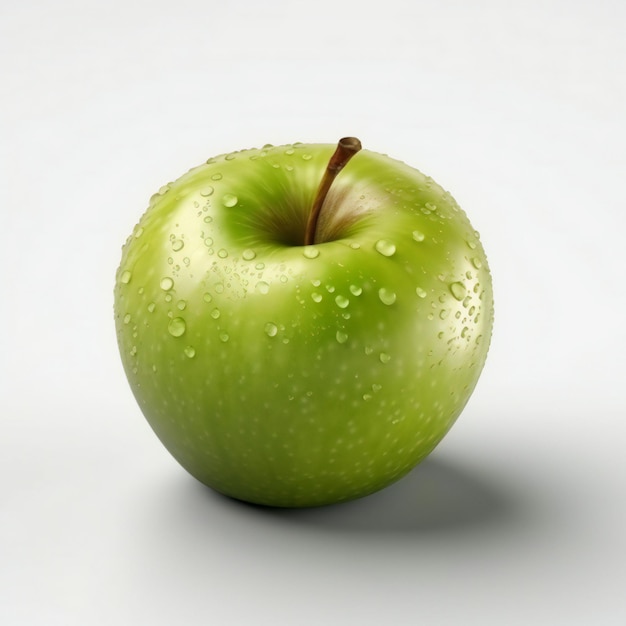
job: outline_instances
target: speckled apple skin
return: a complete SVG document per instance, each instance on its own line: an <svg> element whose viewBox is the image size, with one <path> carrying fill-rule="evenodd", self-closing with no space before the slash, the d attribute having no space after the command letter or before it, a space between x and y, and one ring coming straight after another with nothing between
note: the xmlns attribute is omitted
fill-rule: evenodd
<svg viewBox="0 0 626 626"><path fill-rule="evenodd" d="M474 390L487 356L493 325L493 293L487 260L477 233L450 194L417 170L391 158L366 150L359 152L338 176L325 203L315 246L302 246L305 224L315 193L334 146L297 144L231 153L210 160L160 189L125 244L116 277L114 311L120 354L132 390L150 426L177 461L200 481L224 494L253 503L286 507L315 506L357 498L376 491L399 479L430 453L454 423Z"/></svg>

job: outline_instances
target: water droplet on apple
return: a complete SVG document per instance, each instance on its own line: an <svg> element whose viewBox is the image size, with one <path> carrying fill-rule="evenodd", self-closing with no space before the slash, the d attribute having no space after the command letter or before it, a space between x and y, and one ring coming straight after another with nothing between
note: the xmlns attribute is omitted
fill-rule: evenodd
<svg viewBox="0 0 626 626"><path fill-rule="evenodd" d="M479 269L482 267L482 263L480 259L476 257L474 257L473 259L472 257L472 262L473 266L477 269Z"/></svg>
<svg viewBox="0 0 626 626"><path fill-rule="evenodd" d="M209 197L210 196L214 193L214 189L212 186L208 185L200 191L201 196L205 197Z"/></svg>
<svg viewBox="0 0 626 626"><path fill-rule="evenodd" d="M379 356L379 360L384 364L388 363L391 359L391 357L388 353L382 352L381 352Z"/></svg>
<svg viewBox="0 0 626 626"><path fill-rule="evenodd" d="M336 333L336 339L338 343L342 344L346 342L348 338L348 334L344 332L339 330Z"/></svg>
<svg viewBox="0 0 626 626"><path fill-rule="evenodd" d="M160 288L165 291L168 291L172 289L174 285L174 281L169 277L165 277L161 279L160 284Z"/></svg>
<svg viewBox="0 0 626 626"><path fill-rule="evenodd" d="M314 302L318 303L322 301L323 298L322 295L316 292L314 292L311 294L311 298L312 298Z"/></svg>
<svg viewBox="0 0 626 626"><path fill-rule="evenodd" d="M224 207L231 208L237 205L238 201L238 197L237 196L233 194L227 193L222 198L222 203Z"/></svg>
<svg viewBox="0 0 626 626"><path fill-rule="evenodd" d="M205 246L210 248L213 244L213 239L210 237L208 237L204 239L204 244Z"/></svg>
<svg viewBox="0 0 626 626"><path fill-rule="evenodd" d="M269 284L267 282L263 281L259 281L256 286L257 290L262 294L264 295L268 293L270 288Z"/></svg>
<svg viewBox="0 0 626 626"><path fill-rule="evenodd" d="M132 275L132 274L129 270L125 270L121 273L120 278L120 282L123 284L127 284L131 281Z"/></svg>
<svg viewBox="0 0 626 626"><path fill-rule="evenodd" d="M476 345L480 345L481 341L482 343L482 338L483 338L482 334L480 334L476 337L475 341Z"/></svg>
<svg viewBox="0 0 626 626"><path fill-rule="evenodd" d="M269 336L270 337L274 337L276 336L278 332L278 328L276 324L269 322L265 324L264 330L265 334Z"/></svg>
<svg viewBox="0 0 626 626"><path fill-rule="evenodd" d="M473 250L476 249L477 245L475 241L471 240L467 240L466 242L469 248Z"/></svg>
<svg viewBox="0 0 626 626"><path fill-rule="evenodd" d="M318 257L320 253L318 249L313 246L305 246L303 250L303 256L304 256L309 259L314 259Z"/></svg>
<svg viewBox="0 0 626 626"><path fill-rule="evenodd" d="M156 307L155 303L154 302L150 302L147 307L147 310L151 313L153 313Z"/></svg>
<svg viewBox="0 0 626 626"><path fill-rule="evenodd" d="M137 239L141 237L142 236L144 232L144 228L143 227L139 227L135 230L134 235L134 237Z"/></svg>
<svg viewBox="0 0 626 626"><path fill-rule="evenodd" d="M220 341L224 343L228 342L229 338L229 334L226 332L224 331L220 333L219 337Z"/></svg>
<svg viewBox="0 0 626 626"><path fill-rule="evenodd" d="M172 241L172 249L175 251L180 251L184 246L184 241L180 239L176 239Z"/></svg>
<svg viewBox="0 0 626 626"><path fill-rule="evenodd" d="M418 230L414 230L412 234L413 238L416 242L423 242L425 238L425 234Z"/></svg>
<svg viewBox="0 0 626 626"><path fill-rule="evenodd" d="M293 148L288 148L285 152L286 155L293 155L295 151Z"/></svg>
<svg viewBox="0 0 626 626"><path fill-rule="evenodd" d="M221 259L228 257L228 251L222 248L218 252L218 257L223 258Z"/></svg>
<svg viewBox="0 0 626 626"><path fill-rule="evenodd" d="M361 245L357 242L352 242L348 245L350 245L350 248L355 250L360 249Z"/></svg>
<svg viewBox="0 0 626 626"><path fill-rule="evenodd" d="M214 308L211 312L210 314L213 319L217 319L220 317L221 313L219 309L218 308Z"/></svg>
<svg viewBox="0 0 626 626"><path fill-rule="evenodd" d="M469 329L468 327L464 327L461 332L461 337L465 339L469 331Z"/></svg>
<svg viewBox="0 0 626 626"><path fill-rule="evenodd" d="M170 185L169 184L165 184L167 185L163 185L158 191L158 194L161 196L165 195L170 189Z"/></svg>
<svg viewBox="0 0 626 626"><path fill-rule="evenodd" d="M137 353L137 346L133 345L130 351L130 355L134 357Z"/></svg>
<svg viewBox="0 0 626 626"><path fill-rule="evenodd" d="M212 295L210 293L206 292L203 296L203 301L206 303L210 303L213 299Z"/></svg>
<svg viewBox="0 0 626 626"><path fill-rule="evenodd" d="M196 351L194 347L190 345L189 345L184 348L184 352L187 357L190 358L194 358L196 355Z"/></svg>
<svg viewBox="0 0 626 626"><path fill-rule="evenodd" d="M230 161L235 159L235 155L234 153L230 153L224 156L225 160Z"/></svg>
<svg viewBox="0 0 626 626"><path fill-rule="evenodd" d="M312 155L306 153L302 155L302 159L306 161L310 160L312 159Z"/></svg>
<svg viewBox="0 0 626 626"><path fill-rule="evenodd" d="M452 282L449 287L451 293L456 300L461 301L465 298L467 291L465 286L460 282Z"/></svg>
<svg viewBox="0 0 626 626"><path fill-rule="evenodd" d="M351 293L355 296L360 296L362 293L362 288L359 286L352 284L351 284L349 288Z"/></svg>
<svg viewBox="0 0 626 626"><path fill-rule="evenodd" d="M184 300L180 300L177 304L177 308L182 311L183 310L186 308L187 304L188 303Z"/></svg>
<svg viewBox="0 0 626 626"><path fill-rule="evenodd" d="M373 396L371 394L367 393L364 393L362 397L364 401L368 401L372 399Z"/></svg>
<svg viewBox="0 0 626 626"><path fill-rule="evenodd" d="M183 335L186 331L186 323L184 319L180 317L175 318L171 319L168 325L168 331L171 336L175 337L179 337Z"/></svg>
<svg viewBox="0 0 626 626"><path fill-rule="evenodd" d="M375 393L379 392L382 388L382 385L375 383L371 385L372 389Z"/></svg>
<svg viewBox="0 0 626 626"><path fill-rule="evenodd" d="M208 215L204 217L203 221L206 223L211 223L213 220L212 216Z"/></svg>
<svg viewBox="0 0 626 626"><path fill-rule="evenodd" d="M378 292L379 298L383 304L387 305L391 305L395 303L397 298L396 293L383 287L384 288L380 288Z"/></svg>
<svg viewBox="0 0 626 626"><path fill-rule="evenodd" d="M450 311L449 310L444 308L444 309L441 310L439 314L440 319L444 320L445 319L449 316Z"/></svg>
<svg viewBox="0 0 626 626"><path fill-rule="evenodd" d="M349 304L349 299L341 295L339 295L335 297L335 301L338 307L342 309L348 308Z"/></svg>
<svg viewBox="0 0 626 626"><path fill-rule="evenodd" d="M256 257L256 253L254 250L250 249L245 249L242 254L242 258L247 261L251 261L252 260Z"/></svg>
<svg viewBox="0 0 626 626"><path fill-rule="evenodd" d="M425 290L419 287L416 288L416 293L418 297L422 298L422 299L426 297L427 293Z"/></svg>
<svg viewBox="0 0 626 626"><path fill-rule="evenodd" d="M131 315L127 313L124 317L123 319L123 323L127 325L131 320Z"/></svg>
<svg viewBox="0 0 626 626"><path fill-rule="evenodd" d="M381 239L376 242L375 247L376 251L377 251L384 256L389 257L393 256L396 251L396 246L391 242L387 240Z"/></svg>
<svg viewBox="0 0 626 626"><path fill-rule="evenodd" d="M222 179L222 175L221 173L217 173L211 176L212 180L218 181Z"/></svg>

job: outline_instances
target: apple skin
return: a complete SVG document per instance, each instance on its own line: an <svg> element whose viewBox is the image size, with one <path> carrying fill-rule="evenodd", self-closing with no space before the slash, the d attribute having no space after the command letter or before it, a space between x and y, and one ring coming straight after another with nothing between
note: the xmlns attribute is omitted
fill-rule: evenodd
<svg viewBox="0 0 626 626"><path fill-rule="evenodd" d="M401 478L436 447L466 405L485 363L493 325L492 282L479 236L453 198L430 178L403 163L366 149L358 153L337 177L324 205L314 246L301 246L307 216L334 146L330 144L295 144L236 152L214 158L161 189L124 245L114 293L116 330L122 361L133 393L150 426L175 459L197 479L223 494L252 503L285 507L317 506L357 498L376 491Z"/></svg>

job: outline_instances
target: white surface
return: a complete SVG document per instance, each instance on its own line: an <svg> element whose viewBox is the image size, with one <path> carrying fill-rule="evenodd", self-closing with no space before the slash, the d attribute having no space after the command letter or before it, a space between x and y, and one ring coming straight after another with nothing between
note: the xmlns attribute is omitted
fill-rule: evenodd
<svg viewBox="0 0 626 626"><path fill-rule="evenodd" d="M137 624L302 625L447 624L622 625L626 623L625 325L626 285L624 174L626 170L626 5L619 0L439 1L299 1L57 2L4 0L0 7L0 201L3 234L1 246L0 624ZM158 187L215 154L271 142L330 141L351 133L360 137L366 147L395 156L426 172L451 191L481 233L492 266L497 310L492 350L477 391L456 426L428 461L397 485L362 501L320 510L274 513L225 500L199 485L179 468L152 434L132 398L119 361L112 318L112 285L121 245Z"/></svg>

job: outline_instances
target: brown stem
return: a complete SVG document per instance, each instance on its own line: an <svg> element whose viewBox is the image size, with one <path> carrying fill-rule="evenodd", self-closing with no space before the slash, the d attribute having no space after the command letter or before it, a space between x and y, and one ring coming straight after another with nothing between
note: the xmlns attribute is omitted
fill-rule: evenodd
<svg viewBox="0 0 626 626"><path fill-rule="evenodd" d="M311 245L315 243L317 227L321 210L329 190L337 175L354 155L361 150L361 142L356 137L346 137L339 140L336 150L330 159L317 192L308 220L305 233L304 245Z"/></svg>

